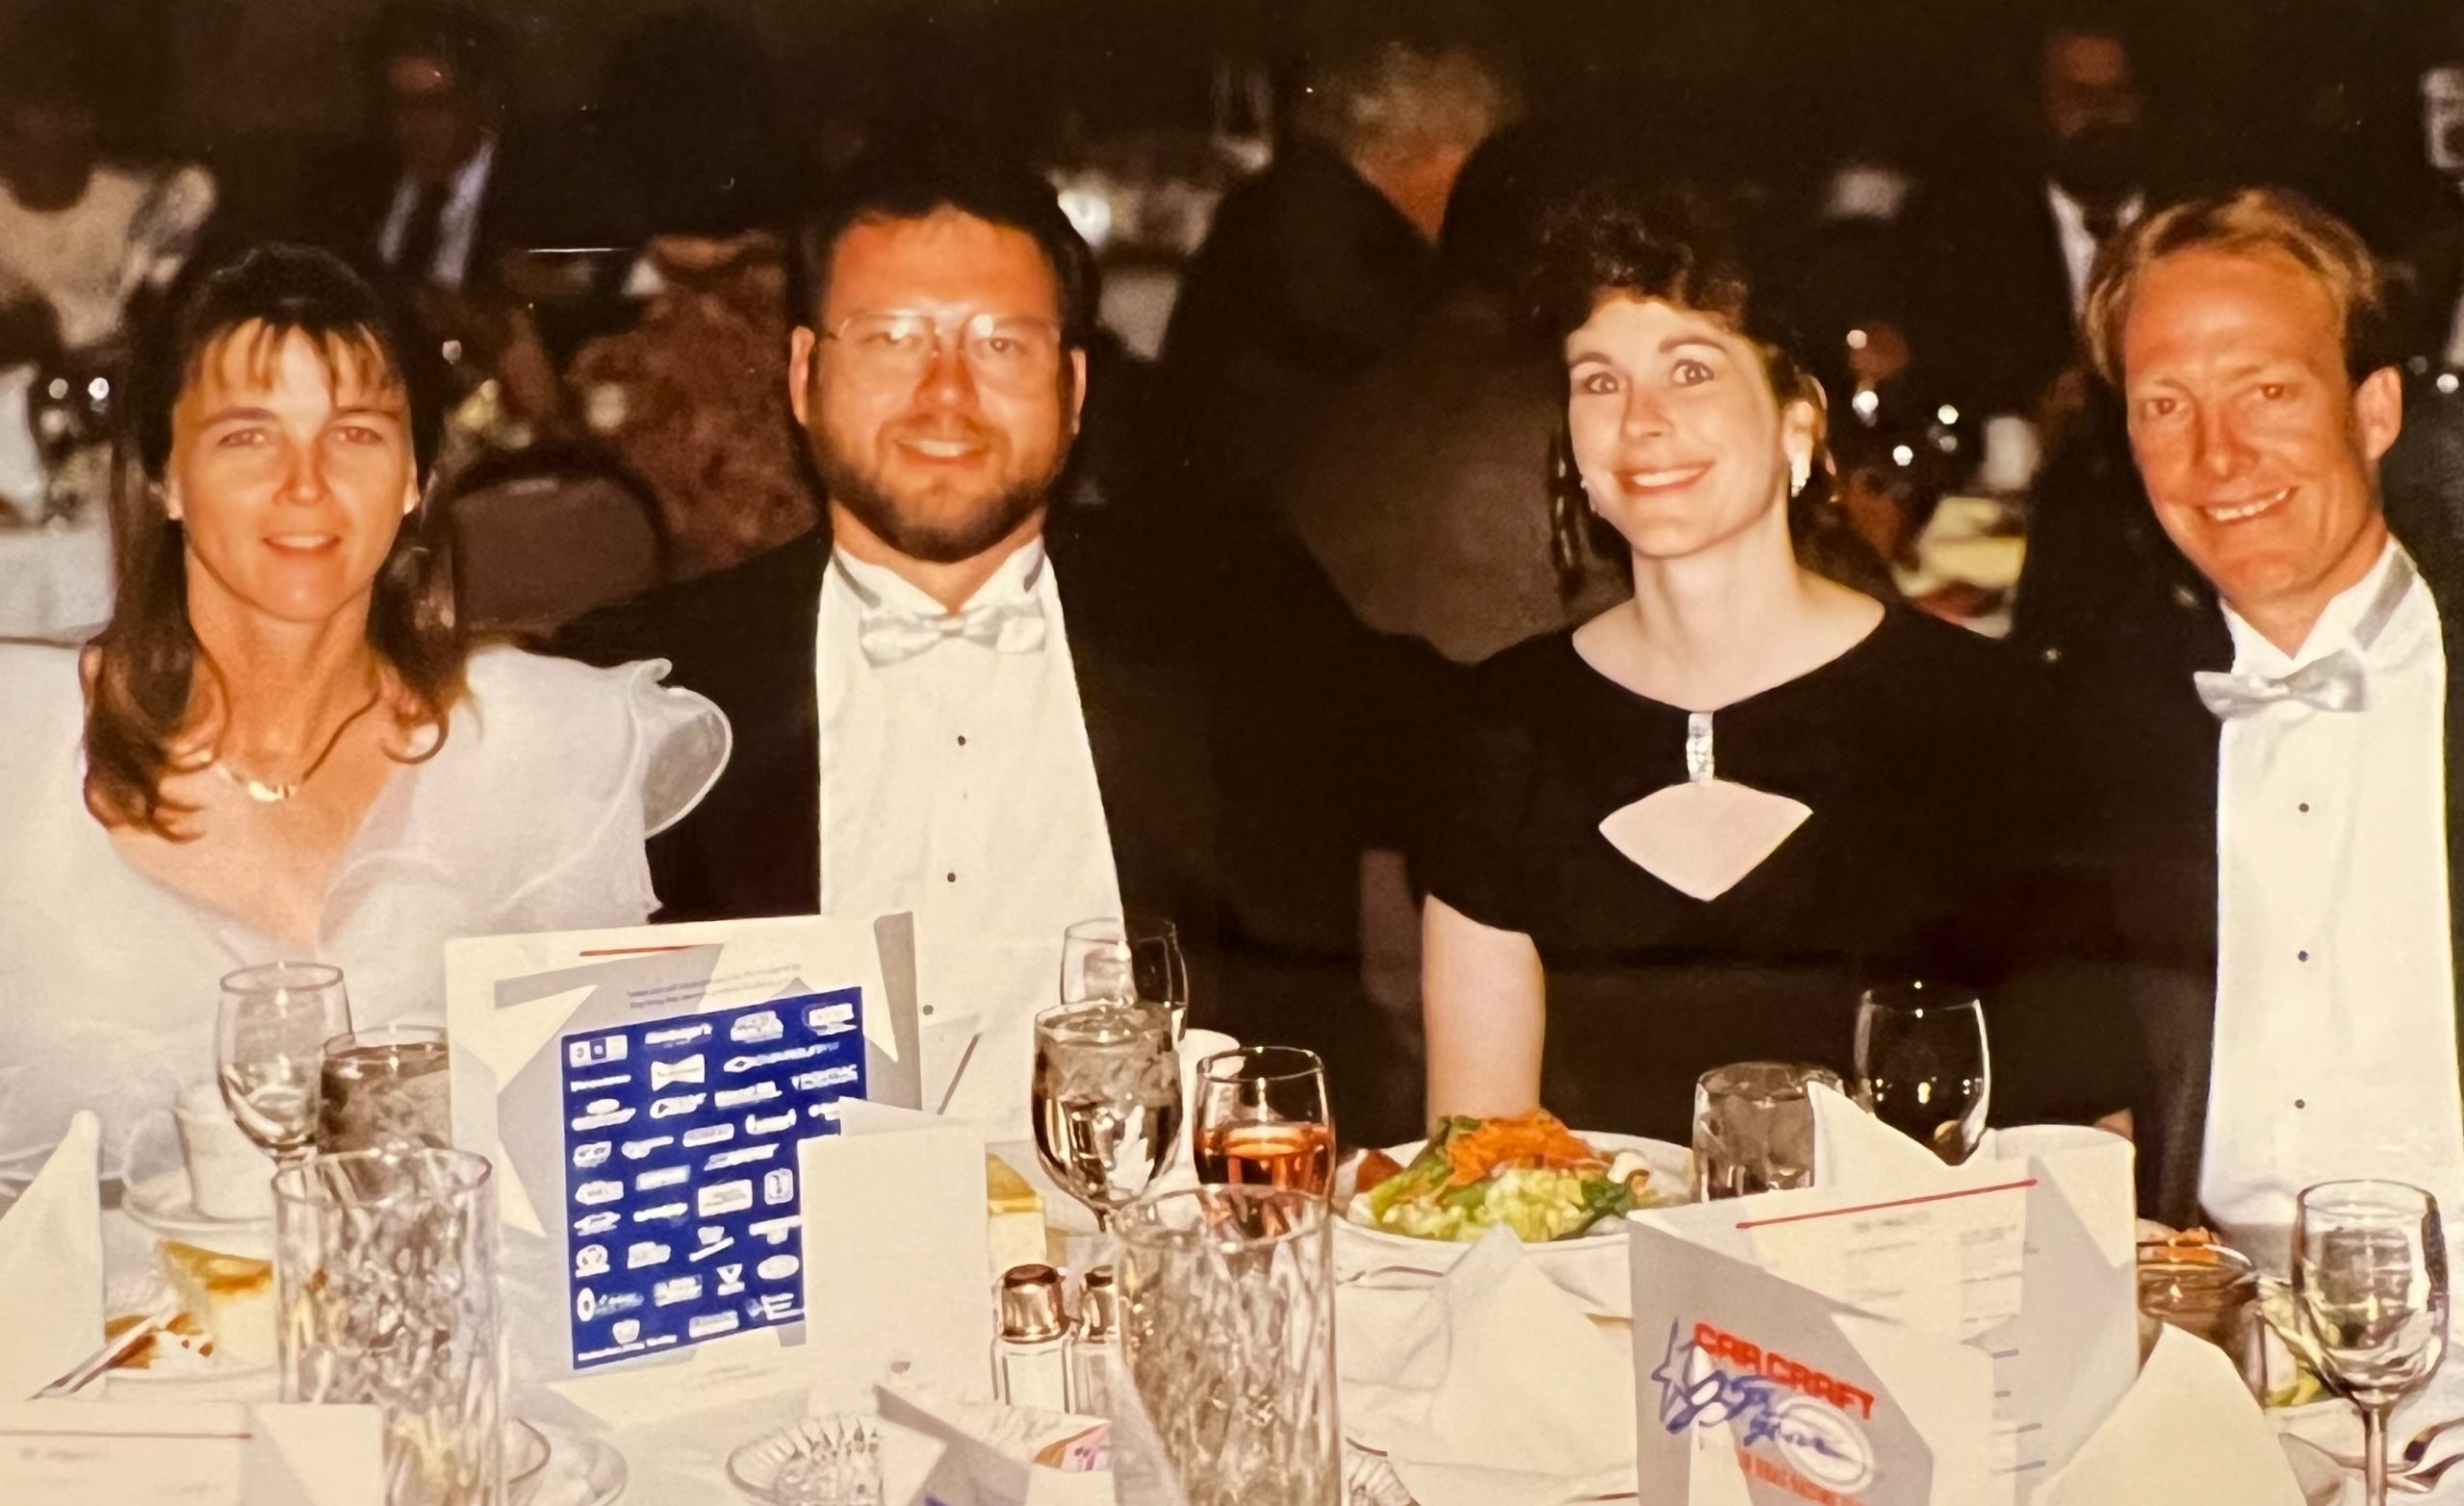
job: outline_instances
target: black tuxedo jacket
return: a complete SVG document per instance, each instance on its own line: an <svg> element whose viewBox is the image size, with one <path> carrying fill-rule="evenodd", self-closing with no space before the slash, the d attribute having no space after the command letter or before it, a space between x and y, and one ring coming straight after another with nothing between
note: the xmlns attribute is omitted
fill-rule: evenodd
<svg viewBox="0 0 2464 1506"><path fill-rule="evenodd" d="M2075 359L2077 343L2066 263L2043 179L2032 175L1990 181L1922 202L1912 210L1910 233L1918 281L1910 318L1914 379L1981 417L2000 413L2032 414L2046 389Z"/></svg>
<svg viewBox="0 0 2464 1506"><path fill-rule="evenodd" d="M1383 1144L1417 1123L1420 1083L1409 1052L1365 996L1360 974L1359 861L1365 847L1402 845L1452 672L1425 646L1369 633L1296 549L1229 537L1155 537L1093 512L1056 512L1045 530L1122 896L1127 906L1171 916L1181 928L1193 973L1194 1018L1248 1040L1309 1046L1324 1055L1346 1136ZM562 630L553 648L599 664L665 657L672 679L716 701L732 724L735 749L725 774L695 812L650 845L662 921L814 913L820 898L819 742L814 661L819 597L831 546L822 528L745 564L593 613Z"/></svg>
<svg viewBox="0 0 2464 1506"><path fill-rule="evenodd" d="M2195 1219L2213 1055L2219 920L2218 807L2220 726L2179 672L2133 677L2107 665L2095 672L2102 684L2070 697L2070 730L2100 746L2079 756L2092 788L2082 798L2105 847L2095 859L2109 888L2109 941L2144 1046L2143 1069L2131 1093L2138 1128L2143 1206L2153 1215L2183 1226ZM2438 604L2449 676L2445 737L2451 940L2464 939L2464 536L2451 517L2420 516L2400 534ZM2219 615L2210 617L2201 668L2228 670L2233 656L2229 637ZM2464 1016L2456 1038L2422 1046L2464 1052ZM2111 1049L2092 1039L2080 1040L2082 1053ZM2458 953L2456 977L2464 981L2464 952Z"/></svg>
<svg viewBox="0 0 2464 1506"><path fill-rule="evenodd" d="M818 722L815 653L819 598L831 549L826 527L729 570L660 590L583 618L559 634L559 650L603 664L656 656L674 664L670 681L708 696L729 717L735 742L728 770L695 812L651 845L662 921L812 913L819 908L820 838ZM1135 621L1145 599L1110 588L1109 571L1078 529L1055 529L1047 536L1125 905L1171 915L1205 936L1213 930L1215 904L1214 815L1198 685L1166 641Z"/></svg>

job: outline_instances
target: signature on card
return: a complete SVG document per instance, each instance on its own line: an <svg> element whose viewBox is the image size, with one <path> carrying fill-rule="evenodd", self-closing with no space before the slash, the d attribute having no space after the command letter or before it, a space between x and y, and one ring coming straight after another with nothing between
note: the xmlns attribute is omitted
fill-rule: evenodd
<svg viewBox="0 0 2464 1506"><path fill-rule="evenodd" d="M1833 1493L1856 1492L1871 1484L1876 1473L1871 1446L1857 1419L1872 1417L1872 1393L1707 1324L1697 1322L1689 1338L1681 1322L1672 1322L1662 1360L1650 1376L1659 1387L1657 1409L1660 1423L1670 1435L1729 1423L1741 1451L1773 1450L1792 1468Z"/></svg>

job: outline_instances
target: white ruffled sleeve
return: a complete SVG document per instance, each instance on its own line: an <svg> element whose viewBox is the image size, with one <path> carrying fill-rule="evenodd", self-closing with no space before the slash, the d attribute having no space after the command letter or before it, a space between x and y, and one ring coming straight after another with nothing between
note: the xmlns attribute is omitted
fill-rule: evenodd
<svg viewBox="0 0 2464 1506"><path fill-rule="evenodd" d="M661 683L672 667L666 660L654 660L626 666L618 672L629 676L629 701L634 731L644 835L655 836L691 812L718 780L732 753L732 728L716 704L696 692Z"/></svg>
<svg viewBox="0 0 2464 1506"><path fill-rule="evenodd" d="M597 807L591 829L563 840L566 850L551 867L510 898L499 921L510 931L578 930L640 924L657 907L643 843L691 812L722 774L732 750L732 729L718 706L698 693L660 683L670 667L663 661L645 661L604 671L560 664L558 669L587 677L589 708L574 720L590 734L569 741L559 785L570 796L586 794Z"/></svg>

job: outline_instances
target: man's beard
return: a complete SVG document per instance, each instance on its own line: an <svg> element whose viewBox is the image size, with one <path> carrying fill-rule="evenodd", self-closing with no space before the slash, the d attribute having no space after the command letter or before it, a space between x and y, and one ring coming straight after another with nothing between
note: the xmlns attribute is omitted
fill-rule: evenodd
<svg viewBox="0 0 2464 1506"><path fill-rule="evenodd" d="M826 498L842 506L886 546L909 558L931 564L956 564L976 557L1010 536L1029 518L1045 507L1053 472L1022 480L979 500L962 515L938 518L913 517L876 476L838 451L826 434L816 429L810 435L808 447Z"/></svg>

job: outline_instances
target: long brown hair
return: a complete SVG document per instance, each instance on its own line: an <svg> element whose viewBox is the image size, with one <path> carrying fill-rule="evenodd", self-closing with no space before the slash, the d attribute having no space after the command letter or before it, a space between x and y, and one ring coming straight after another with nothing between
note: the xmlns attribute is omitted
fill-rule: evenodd
<svg viewBox="0 0 2464 1506"><path fill-rule="evenodd" d="M1898 595L1885 563L1855 530L1838 501L1835 463L1828 440L1829 407L1820 382L1794 353L1785 317L1757 294L1750 274L1726 227L1699 197L1683 190L1606 180L1594 181L1558 201L1544 216L1527 286L1532 321L1553 342L1560 343L1586 322L1604 299L1618 295L1653 300L1710 317L1742 337L1755 349L1781 411L1800 402L1811 408L1815 433L1810 473L1786 503L1790 536L1798 561L1817 574L1886 601ZM1553 563L1567 593L1583 577L1585 553L1598 553L1631 568L1624 539L1588 508L1562 409L1550 459Z"/></svg>
<svg viewBox="0 0 2464 1506"><path fill-rule="evenodd" d="M143 349L131 374L134 453L124 452L112 503L117 594L113 618L91 646L85 736L87 806L103 825L185 839L180 819L193 808L164 799L165 778L195 766L177 751L192 708L198 667L219 678L190 620L185 531L166 511L161 486L172 450L172 413L181 395L235 333L253 323L275 351L294 334L307 338L335 380L350 365L408 394L416 466L425 479L439 422L428 370L413 356L420 348L378 294L340 260L320 250L266 244L199 280L175 310L162 335ZM451 708L463 693L468 646L455 609L449 530L438 510L424 501L402 522L373 581L368 629L370 645L400 689L402 728L434 727L424 758L441 747Z"/></svg>

